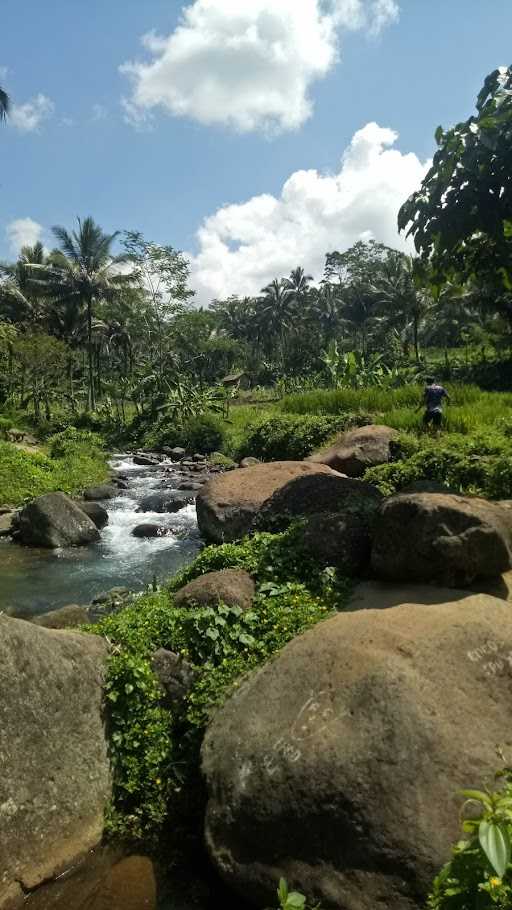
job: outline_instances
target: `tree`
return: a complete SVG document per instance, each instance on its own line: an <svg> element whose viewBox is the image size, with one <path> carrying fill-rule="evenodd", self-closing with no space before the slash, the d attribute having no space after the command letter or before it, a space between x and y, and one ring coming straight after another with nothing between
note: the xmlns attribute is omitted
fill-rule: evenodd
<svg viewBox="0 0 512 910"><path fill-rule="evenodd" d="M5 91L0 86L0 121L4 120L7 116L9 112L10 106L10 101L9 97Z"/></svg>
<svg viewBox="0 0 512 910"><path fill-rule="evenodd" d="M434 283L439 285L446 280L465 282L473 280L482 288L491 288L494 294L512 290L512 68L501 67L487 76L476 103L477 114L446 131L439 126L435 134L438 147L432 165L421 186L399 210L398 227L414 238L415 247L423 262L432 266Z"/></svg>
<svg viewBox="0 0 512 910"><path fill-rule="evenodd" d="M121 274L117 266L124 257L113 257L112 246L119 233L105 234L90 216L82 220L78 218L78 230L70 233L62 226L54 226L53 232L59 244L59 254L53 257L49 264L27 264L33 286L41 288L58 306L70 309L77 308L85 312L86 320L88 364L88 407L94 411L96 404L94 373L93 315L95 306L99 301L114 298L120 289L133 281L132 274Z"/></svg>
<svg viewBox="0 0 512 910"><path fill-rule="evenodd" d="M412 332L416 363L420 363L420 354L419 331L421 322L429 307L430 299L427 293L416 284L414 273L414 266L412 258L396 251L389 255L382 272L375 285L376 297L391 325L398 329L400 336L405 342L411 328Z"/></svg>
<svg viewBox="0 0 512 910"><path fill-rule="evenodd" d="M274 279L269 285L262 289L263 297L260 302L257 319L267 347L267 352L269 352L273 342L277 341L279 350L281 365L284 370L286 343L285 345L286 333L291 331L294 324L295 303L296 299L295 291L286 285L284 280Z"/></svg>

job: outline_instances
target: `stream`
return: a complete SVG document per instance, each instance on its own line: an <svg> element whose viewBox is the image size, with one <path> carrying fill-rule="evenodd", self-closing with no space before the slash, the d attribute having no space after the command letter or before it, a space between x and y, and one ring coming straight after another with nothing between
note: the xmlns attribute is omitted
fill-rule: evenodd
<svg viewBox="0 0 512 910"><path fill-rule="evenodd" d="M172 461L165 461L157 466L145 467L134 465L132 457L124 454L112 455L110 464L113 471L126 481L127 490L120 490L117 498L100 503L108 510L109 523L101 532L101 541L87 547L53 550L43 550L21 546L8 540L0 540L0 611L20 617L40 614L72 603L87 604L99 595L115 586L123 586L135 591L143 590L156 577L159 582L174 574L184 565L192 561L200 547L194 503L173 514L141 513L137 511L143 497L163 489L171 491L171 498L184 498L185 493L176 489L183 477L173 467ZM136 526L146 522L158 524L170 530L165 536L149 539L134 538L131 533Z"/></svg>

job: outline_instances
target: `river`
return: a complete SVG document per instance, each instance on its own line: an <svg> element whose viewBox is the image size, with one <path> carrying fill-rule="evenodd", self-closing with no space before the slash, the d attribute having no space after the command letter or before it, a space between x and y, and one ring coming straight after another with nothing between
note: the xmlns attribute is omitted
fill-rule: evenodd
<svg viewBox="0 0 512 910"><path fill-rule="evenodd" d="M200 544L194 503L173 514L141 513L137 511L144 496L162 489L169 490L171 497L183 498L185 494L176 489L182 478L170 461L164 461L157 467L143 467L134 465L132 456L117 454L111 457L111 469L126 481L127 488L117 498L100 503L108 510L109 524L101 531L101 540L96 544L86 547L57 550L42 550L21 546L8 540L0 540L0 611L21 617L38 614L73 603L88 604L97 596L115 586L124 586L135 591L142 590L156 578L161 581L192 560L199 550ZM164 536L151 539L140 539L132 536L133 529L140 523L157 523L170 531Z"/></svg>

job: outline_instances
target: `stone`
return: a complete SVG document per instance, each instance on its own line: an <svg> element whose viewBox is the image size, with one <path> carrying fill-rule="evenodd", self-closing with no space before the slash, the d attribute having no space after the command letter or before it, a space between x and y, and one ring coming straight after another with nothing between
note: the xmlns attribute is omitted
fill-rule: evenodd
<svg viewBox="0 0 512 910"><path fill-rule="evenodd" d="M129 484L127 481L120 479L116 478L113 482L117 488L118 490L125 491L129 489Z"/></svg>
<svg viewBox="0 0 512 910"><path fill-rule="evenodd" d="M207 456L203 454L197 453L196 453L192 455L191 460L194 462L204 462L207 460Z"/></svg>
<svg viewBox="0 0 512 910"><path fill-rule="evenodd" d="M231 606L238 606L244 611L249 610L252 605L255 593L255 585L251 577L245 570L237 569L226 569L205 574L193 580L175 593L174 598L177 607L214 607L221 603Z"/></svg>
<svg viewBox="0 0 512 910"><path fill-rule="evenodd" d="M200 532L207 540L219 543L239 539L249 532L257 513L265 502L280 488L296 477L317 474L335 474L328 466L289 461L263 464L243 469L238 469L215 476L199 491L196 501L198 523Z"/></svg>
<svg viewBox="0 0 512 910"><path fill-rule="evenodd" d="M166 513L174 513L179 511L187 505L187 501L182 498L173 498L172 494L168 492L157 492L146 496L142 499L137 512L152 512L161 514Z"/></svg>
<svg viewBox="0 0 512 910"><path fill-rule="evenodd" d="M373 522L371 516L365 516L354 512L344 513L319 513L307 516L301 530L301 534L304 550L310 556L323 568L335 567L341 576L353 578L364 574L369 570L371 555Z"/></svg>
<svg viewBox="0 0 512 910"><path fill-rule="evenodd" d="M138 466L151 467L156 467L159 465L159 461L155 458L144 455L137 454L133 456L133 463Z"/></svg>
<svg viewBox="0 0 512 910"><path fill-rule="evenodd" d="M153 523L142 523L134 528L131 533L135 538L150 538L165 537L172 533L169 528Z"/></svg>
<svg viewBox="0 0 512 910"><path fill-rule="evenodd" d="M101 605L106 603L111 600L120 600L124 599L130 595L130 590L126 587L120 586L116 586L106 592L103 592L96 596L92 601L92 605Z"/></svg>
<svg viewBox="0 0 512 910"><path fill-rule="evenodd" d="M90 502L113 499L118 495L118 491L113 484L102 484L96 486L90 487L84 490L84 499Z"/></svg>
<svg viewBox="0 0 512 910"><path fill-rule="evenodd" d="M45 613L34 618L32 621L35 625L50 629L70 629L85 624L89 624L91 621L87 606L72 604Z"/></svg>
<svg viewBox="0 0 512 910"><path fill-rule="evenodd" d="M291 641L274 659L248 677L212 718L202 746L202 764L209 796L205 827L208 850L223 879L243 897L248 895L258 907L271 904L280 875L320 905L345 910L416 910L423 906L433 878L450 857L452 844L460 838L461 788L492 783L497 764L496 744L506 742L511 719L510 692L512 684L512 614L508 604L484 594L427 606L405 603L388 610L369 610L337 615Z"/></svg>
<svg viewBox="0 0 512 910"><path fill-rule="evenodd" d="M14 509L13 511L0 514L0 537L4 537L8 536L12 533L13 527L13 522L18 513Z"/></svg>
<svg viewBox="0 0 512 910"><path fill-rule="evenodd" d="M248 457L243 457L239 464L239 467L243 469L244 468L252 467L261 463L260 459L248 456Z"/></svg>
<svg viewBox="0 0 512 910"><path fill-rule="evenodd" d="M391 444L397 435L396 431L386 426L376 425L371 425L351 430L343 434L330 446L309 457L308 462L327 465L334 469L351 477L361 477L368 468L387 463L391 457Z"/></svg>
<svg viewBox="0 0 512 910"><path fill-rule="evenodd" d="M77 504L80 508L94 523L97 528L101 530L108 524L109 518L107 510L96 501L87 502L77 501Z"/></svg>
<svg viewBox="0 0 512 910"><path fill-rule="evenodd" d="M287 527L292 520L319 513L338 513L345 516L352 515L362 516L368 525L373 524L383 499L382 494L373 486L360 480L333 473L327 474L312 474L296 477L275 491L271 497L263 503L255 518L254 528L258 530L280 531Z"/></svg>
<svg viewBox="0 0 512 910"><path fill-rule="evenodd" d="M421 479L412 482L399 491L402 493L437 493L459 495L459 491L452 489L438 481L425 479Z"/></svg>
<svg viewBox="0 0 512 910"><path fill-rule="evenodd" d="M97 541L100 536L96 525L70 497L60 492L55 492L42 495L24 507L19 516L19 526L18 531L21 542L28 545L50 548L68 547L84 545Z"/></svg>
<svg viewBox="0 0 512 910"><path fill-rule="evenodd" d="M185 449L181 447L173 447L169 451L165 453L171 457L173 461L181 461L186 457L187 453Z"/></svg>
<svg viewBox="0 0 512 910"><path fill-rule="evenodd" d="M107 645L100 637L45 629L25 621L12 619L2 615L0 621L0 751L2 771L0 779L0 907L4 907L3 894L16 882L28 891L61 873L99 844L103 834L104 814L111 796L111 777L103 695L108 655Z"/></svg>
<svg viewBox="0 0 512 910"><path fill-rule="evenodd" d="M204 484L194 479L189 481L185 480L180 482L177 486L177 490L182 491L189 491L193 492L196 491L201 490Z"/></svg>
<svg viewBox="0 0 512 910"><path fill-rule="evenodd" d="M162 701L163 706L170 710L180 704L192 688L198 672L185 660L179 655L162 648L154 653L151 659L152 668L160 683L164 694Z"/></svg>
<svg viewBox="0 0 512 910"><path fill-rule="evenodd" d="M433 582L451 587L464 587L478 578L497 577L512 567L511 522L506 510L496 504L482 499L444 494L416 493L396 495L385 501L375 527L372 554L372 567L376 575L383 580L417 581Z"/></svg>

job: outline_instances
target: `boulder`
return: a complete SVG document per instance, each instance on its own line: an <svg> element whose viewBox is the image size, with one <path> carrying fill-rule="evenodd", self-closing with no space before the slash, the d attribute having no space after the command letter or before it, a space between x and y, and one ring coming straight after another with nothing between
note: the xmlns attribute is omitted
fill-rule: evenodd
<svg viewBox="0 0 512 910"><path fill-rule="evenodd" d="M505 508L482 499L442 494L416 493L396 495L385 501L375 527L372 554L372 567L379 578L391 580L436 582L451 587L463 587L478 578L497 577L512 567L511 520Z"/></svg>
<svg viewBox="0 0 512 910"><path fill-rule="evenodd" d="M168 492L159 492L147 495L142 499L137 512L172 513L178 512L188 504L185 499L177 498L173 498L172 493Z"/></svg>
<svg viewBox="0 0 512 910"><path fill-rule="evenodd" d="M263 503L255 518L254 529L278 531L288 526L292 520L309 515L328 512L344 515L357 515L364 519L369 526L373 523L383 500L382 494L373 486L362 481L331 472L330 474L311 474L298 476L276 490L270 498Z"/></svg>
<svg viewBox="0 0 512 910"><path fill-rule="evenodd" d="M177 490L182 491L189 491L193 492L203 489L201 488L205 485L195 479L188 481L181 481L177 486Z"/></svg>
<svg viewBox="0 0 512 910"><path fill-rule="evenodd" d="M13 511L0 514L0 537L5 537L10 535L13 529L13 523L17 513L14 509Z"/></svg>
<svg viewBox="0 0 512 910"><path fill-rule="evenodd" d="M107 510L96 501L88 502L78 501L77 503L82 511L92 520L97 528L101 530L108 524L109 518Z"/></svg>
<svg viewBox="0 0 512 910"><path fill-rule="evenodd" d="M138 466L151 467L155 467L159 465L159 461L155 458L144 455L137 454L133 456L133 463Z"/></svg>
<svg viewBox="0 0 512 910"><path fill-rule="evenodd" d="M135 538L154 538L168 536L171 532L169 528L153 523L142 523L134 528L131 533Z"/></svg>
<svg viewBox="0 0 512 910"><path fill-rule="evenodd" d="M203 454L200 453L196 453L191 456L191 460L194 462L204 462L207 460L207 456Z"/></svg>
<svg viewBox="0 0 512 910"><path fill-rule="evenodd" d="M97 636L51 631L24 621L0 616L0 750L2 773L0 777L0 908L8 906L8 894L15 882L27 891L67 869L99 843L103 835L104 813L111 795L111 780L103 698L108 652L106 644Z"/></svg>
<svg viewBox="0 0 512 910"><path fill-rule="evenodd" d="M42 495L31 502L22 510L19 516L19 538L23 544L48 548L67 547L85 545L98 540L100 536L97 527L88 515L66 494L59 492L55 492Z"/></svg>
<svg viewBox="0 0 512 910"><path fill-rule="evenodd" d="M180 704L191 689L197 676L197 671L185 660L179 655L162 648L154 653L151 659L152 668L160 683L164 694L162 701L163 706L170 710Z"/></svg>
<svg viewBox="0 0 512 910"><path fill-rule="evenodd" d="M434 876L450 857L451 846L459 837L460 788L492 784L497 763L496 744L507 743L512 679L512 614L507 603L485 595L474 595L460 602L425 605L403 604L391 610L368 610L338 615L291 641L274 660L250 676L213 717L202 747L202 763L209 794L206 823L208 849L223 878L242 895L261 907L271 902L279 876L323 906L340 910L416 910L423 905Z"/></svg>
<svg viewBox="0 0 512 910"><path fill-rule="evenodd" d="M220 571L208 573L195 579L175 593L174 598L177 607L203 607L210 606L214 607L221 603L231 606L238 606L244 611L251 608L255 592L255 585L251 577L246 571L239 569L226 569Z"/></svg>
<svg viewBox="0 0 512 910"><path fill-rule="evenodd" d="M173 461L181 461L186 457L187 453L185 449L181 447L174 447L169 450L166 454L170 456Z"/></svg>
<svg viewBox="0 0 512 910"><path fill-rule="evenodd" d="M257 513L267 499L294 478L307 475L322 474L336 475L329 467L319 464L315 465L304 462L289 461L257 465L249 468L235 470L215 476L198 493L196 505L199 530L204 537L214 542L232 541L244 536L250 529Z"/></svg>
<svg viewBox="0 0 512 910"><path fill-rule="evenodd" d="M103 484L84 489L84 500L91 502L112 499L118 496L118 489L112 484Z"/></svg>
<svg viewBox="0 0 512 910"><path fill-rule="evenodd" d="M371 425L355 429L342 434L332 445L309 457L308 462L327 465L334 469L351 477L361 477L368 468L387 463L391 457L391 443L397 436L396 431L386 426L376 425Z"/></svg>
<svg viewBox="0 0 512 910"><path fill-rule="evenodd" d="M301 530L301 535L305 552L323 568L335 567L342 576L353 577L365 574L369 570L371 556L373 521L371 515L358 514L357 512L339 513L328 513L308 515Z"/></svg>
<svg viewBox="0 0 512 910"><path fill-rule="evenodd" d="M35 617L32 621L35 625L50 629L68 629L91 623L88 607L74 604L70 604Z"/></svg>
<svg viewBox="0 0 512 910"><path fill-rule="evenodd" d="M255 466L261 463L260 459L255 458L250 456L244 458L240 461L239 466L241 468L246 468Z"/></svg>

